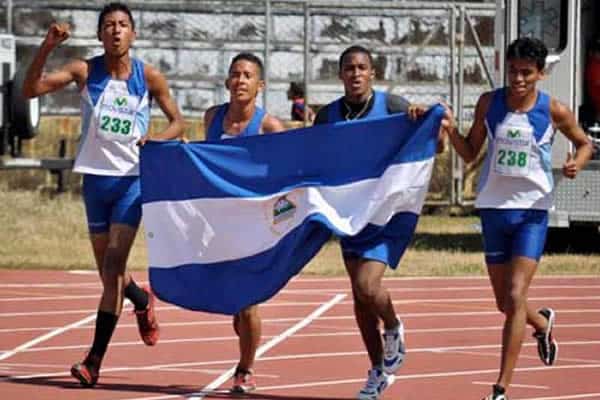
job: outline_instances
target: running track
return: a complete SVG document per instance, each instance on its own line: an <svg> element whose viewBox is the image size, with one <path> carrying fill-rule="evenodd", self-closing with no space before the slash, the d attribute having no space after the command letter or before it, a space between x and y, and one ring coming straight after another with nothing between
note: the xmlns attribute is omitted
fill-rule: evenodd
<svg viewBox="0 0 600 400"><path fill-rule="evenodd" d="M162 330L160 343L154 347L145 347L138 337L134 317L124 311L105 360L99 384L95 389L83 389L68 375L70 365L83 357L91 342L100 287L95 274L76 274L63 271L0 271L0 399L103 399L136 400L230 398L228 373L237 361L237 343L229 317L186 311L158 302L158 314ZM384 399L418 400L431 399L481 399L495 380L498 366L501 317L494 309L491 290L486 278L388 279L386 283L407 329L408 356L405 365L399 370L395 384L385 392ZM255 369L260 390L246 399L287 400L352 399L365 380L368 363L353 317L351 301L347 278L300 278L291 282L280 294L260 308L263 324L263 339ZM539 361L529 329L511 390L511 400L545 400L600 399L600 277L536 277L530 292L530 303L536 307L547 305L557 309L556 335L560 345L559 360L555 367L544 367Z"/></svg>

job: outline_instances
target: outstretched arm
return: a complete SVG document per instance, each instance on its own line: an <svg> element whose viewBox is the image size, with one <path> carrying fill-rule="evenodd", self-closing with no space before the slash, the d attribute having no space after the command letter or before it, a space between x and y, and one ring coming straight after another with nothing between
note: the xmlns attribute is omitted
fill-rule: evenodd
<svg viewBox="0 0 600 400"><path fill-rule="evenodd" d="M85 80L87 72L87 63L82 60L76 60L69 63L52 72L44 73L43 70L50 53L70 36L69 25L64 23L60 24L54 22L50 27L45 38L37 52L27 71L25 80L23 86L23 93L24 97L29 98L36 97L47 93L56 91L62 88L71 82L76 81L80 88Z"/></svg>

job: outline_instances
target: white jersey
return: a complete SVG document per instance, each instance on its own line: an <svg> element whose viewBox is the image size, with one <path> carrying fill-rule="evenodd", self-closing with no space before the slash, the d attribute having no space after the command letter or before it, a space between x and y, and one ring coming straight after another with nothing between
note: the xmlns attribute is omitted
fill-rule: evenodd
<svg viewBox="0 0 600 400"><path fill-rule="evenodd" d="M150 119L150 98L145 79L143 62L132 58L132 72L127 80L112 79L105 69L104 56L98 56L89 61L91 70L81 94L81 140L75 162L74 172L108 176L124 176L139 175L139 149L136 142L147 133Z"/></svg>
<svg viewBox="0 0 600 400"><path fill-rule="evenodd" d="M552 194L553 184L551 160L551 149L554 133L550 111L550 96L539 91L536 103L530 111L522 113L510 111L506 102L506 87L495 91L485 118L488 143L487 155L481 172L475 206L479 208L524 209L549 209L552 204Z"/></svg>

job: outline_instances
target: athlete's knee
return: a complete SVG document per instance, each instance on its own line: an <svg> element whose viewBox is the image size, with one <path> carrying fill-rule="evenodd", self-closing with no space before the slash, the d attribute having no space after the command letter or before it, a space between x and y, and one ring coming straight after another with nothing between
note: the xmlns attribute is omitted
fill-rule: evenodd
<svg viewBox="0 0 600 400"><path fill-rule="evenodd" d="M507 295L503 304L504 311L503 312L508 315L509 314L511 315L526 309L526 295L520 288L514 287L510 292L508 296Z"/></svg>
<svg viewBox="0 0 600 400"><path fill-rule="evenodd" d="M382 287L380 282L376 280L362 280L354 283L353 287L355 296L355 300L359 303L368 305L376 303L379 296L381 296Z"/></svg>
<svg viewBox="0 0 600 400"><path fill-rule="evenodd" d="M125 272L126 266L127 256L121 252L108 248L104 256L102 272L103 280L106 284L112 284L116 283L120 278L124 283L125 277Z"/></svg>
<svg viewBox="0 0 600 400"><path fill-rule="evenodd" d="M258 307L254 306L251 306L244 309L237 314L238 319L245 322L249 321L258 317Z"/></svg>

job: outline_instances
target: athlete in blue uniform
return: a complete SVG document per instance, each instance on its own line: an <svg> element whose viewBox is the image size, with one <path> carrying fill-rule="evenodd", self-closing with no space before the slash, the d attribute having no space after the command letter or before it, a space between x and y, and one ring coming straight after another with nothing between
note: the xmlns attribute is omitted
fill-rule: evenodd
<svg viewBox="0 0 600 400"><path fill-rule="evenodd" d="M506 315L503 332L501 365L498 380L486 400L507 400L505 391L509 386L521 347L526 325L530 324L535 330L534 336L537 340L539 356L544 364L552 365L557 357L558 347L552 335L555 313L551 308L531 309L527 302L527 292L542 254L548 225L548 209L552 203L552 187L551 146L555 130L561 131L574 145L576 152L574 156L569 154L563 168L563 175L572 179L592 155L592 147L585 134L577 124L571 111L555 99L536 89L537 82L543 78L547 49L540 40L522 37L512 43L507 51L508 86L482 95L477 102L474 122L467 136L461 136L456 129L449 109L446 127L452 144L467 163L476 158L486 138L488 139L487 152L479 183L476 206L479 210L482 224L486 263L498 309Z"/></svg>
<svg viewBox="0 0 600 400"><path fill-rule="evenodd" d="M344 263L351 281L353 292L355 316L372 365L365 386L358 394L359 399L373 400L378 399L382 392L393 380L393 375L403 362L405 353L403 324L397 317L388 291L381 283L387 265L395 269L411 240L417 223L417 216L408 213L396 215L386 226L384 231L374 236L368 228L352 237L341 239L341 246ZM372 86L375 73L372 56L368 50L360 46L353 46L346 49L341 55L339 61L339 77L344 85L344 96L320 109L315 119L315 124L320 124L379 117L395 113L406 112L414 120L425 112L425 107L412 104L402 97L373 90ZM381 319L384 328L383 339L378 326Z"/></svg>
<svg viewBox="0 0 600 400"><path fill-rule="evenodd" d="M256 99L259 92L264 89L263 65L261 59L250 53L240 53L233 58L229 70L228 77L225 83L230 93L230 102L212 107L205 113L204 124L206 128L206 139L212 141L279 132L285 129L282 123L276 118L268 114L261 108L256 105ZM252 305L234 316L233 322L234 330L239 337L240 359L233 377L232 393L246 393L256 388L256 384L253 374L253 367L256 353L261 337L261 321L258 312L258 305Z"/></svg>
<svg viewBox="0 0 600 400"><path fill-rule="evenodd" d="M141 216L141 200L138 165L139 146L149 138L147 134L150 118L151 100L156 100L170 122L167 128L149 139L162 140L177 138L183 132L183 121L177 106L171 97L165 77L154 68L130 57L129 50L136 36L134 22L129 8L122 3L111 3L104 7L99 16L97 34L104 47L104 55L87 60L75 60L50 73L42 73L49 54L70 36L69 25L53 23L28 70L24 87L25 97L33 97L56 91L73 82L77 84L81 97L81 114L82 136L73 171L83 174L83 193L92 247L103 286L103 292L99 306L93 345L83 362L72 365L71 373L83 386L94 386L98 379L102 360L122 309L123 295L131 300L134 305L141 337L147 345L154 345L158 339L159 331L153 307L154 297L149 289L137 286L126 271L126 262L138 228Z"/></svg>

